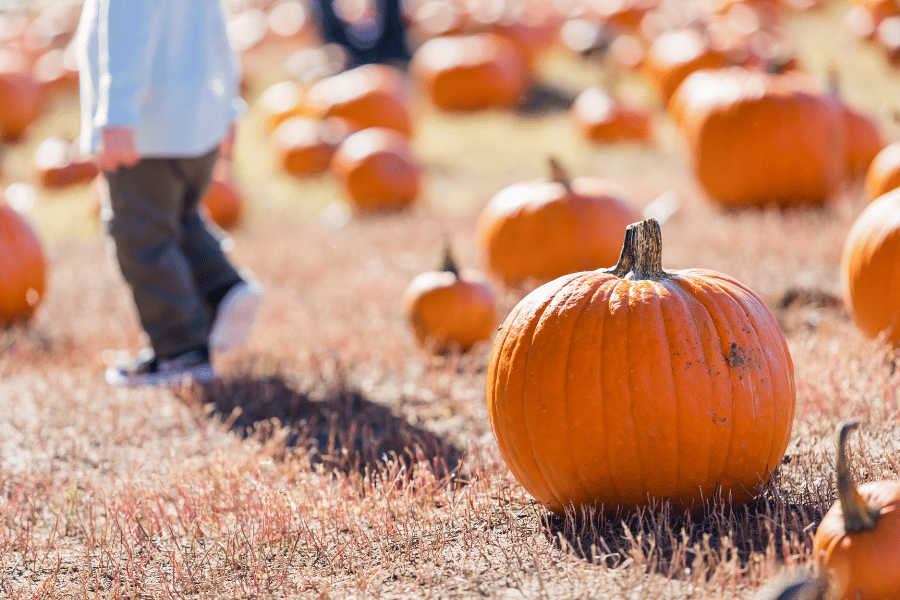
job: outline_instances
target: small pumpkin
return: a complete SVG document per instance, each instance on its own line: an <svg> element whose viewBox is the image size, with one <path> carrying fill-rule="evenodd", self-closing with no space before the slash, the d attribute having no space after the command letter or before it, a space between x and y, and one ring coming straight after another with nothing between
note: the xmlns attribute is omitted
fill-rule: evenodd
<svg viewBox="0 0 900 600"><path fill-rule="evenodd" d="M626 106L617 101L598 86L592 86L581 92L576 99L572 107L572 115L577 127L585 138L592 142L600 144L618 142L647 142L651 139L650 114L646 111Z"/></svg>
<svg viewBox="0 0 900 600"><path fill-rule="evenodd" d="M334 117L321 121L307 117L292 117L282 122L273 132L271 139L280 165L287 172L298 177L309 177L318 175L327 171L336 148L350 133L350 126L341 119Z"/></svg>
<svg viewBox="0 0 900 600"><path fill-rule="evenodd" d="M45 291L47 264L41 244L33 231L17 212L7 205L0 194L0 326L8 326L14 323L27 321L32 315L43 299Z"/></svg>
<svg viewBox="0 0 900 600"><path fill-rule="evenodd" d="M658 93L664 106L668 104L680 84L693 72L702 69L715 69L727 65L727 56L711 46L703 33L692 27L667 31L658 36L650 45L645 56L642 68L643 75Z"/></svg>
<svg viewBox="0 0 900 600"><path fill-rule="evenodd" d="M842 104L829 95L816 90L807 76L790 73L779 75L736 67L724 69L697 71L685 79L672 101L679 123L688 143L696 176L710 198L725 207L821 205L838 190L844 178L847 163L844 111Z"/></svg>
<svg viewBox="0 0 900 600"><path fill-rule="evenodd" d="M520 103L530 83L528 59L520 46L501 35L489 33L464 36L444 36L431 39L420 46L414 54L410 68L419 85L424 88L434 105L441 110L456 112L473 112L496 108L510 108Z"/></svg>
<svg viewBox="0 0 900 600"><path fill-rule="evenodd" d="M0 141L11 142L18 142L23 138L29 126L36 121L43 109L46 98L46 86L34 78L28 70L0 72Z"/></svg>
<svg viewBox="0 0 900 600"><path fill-rule="evenodd" d="M377 127L392 129L408 137L412 134L413 126L402 76L396 68L380 64L367 64L318 81L309 89L306 100L306 105L314 116L320 119L331 117L339 117L351 123L358 129Z"/></svg>
<svg viewBox="0 0 900 600"><path fill-rule="evenodd" d="M871 162L866 175L865 188L869 199L873 200L895 189L900 188L900 142L894 142L881 149Z"/></svg>
<svg viewBox="0 0 900 600"><path fill-rule="evenodd" d="M444 251L444 258L439 270L420 273L413 279L404 292L403 299L404 312L420 344L440 353L456 349L467 351L479 342L489 339L494 333L497 320L496 297L479 275L470 273L461 274L448 244Z"/></svg>
<svg viewBox="0 0 900 600"><path fill-rule="evenodd" d="M201 202L202 209L206 211L213 222L223 229L230 229L238 225L242 219L244 207L243 197L233 177L231 161L223 159L219 159L216 164L210 186Z"/></svg>
<svg viewBox="0 0 900 600"><path fill-rule="evenodd" d="M823 517L814 538L814 552L819 563L829 574L835 596L844 600L900 600L900 481L892 480L869 482L856 487L847 457L846 443L849 433L859 425L859 420L850 420L841 424L837 429L836 482L838 500Z"/></svg>
<svg viewBox="0 0 900 600"><path fill-rule="evenodd" d="M33 168L41 184L47 188L60 189L90 182L98 175L99 169L91 158L78 156L77 144L58 136L51 136L42 141L35 150L33 161Z"/></svg>
<svg viewBox="0 0 900 600"><path fill-rule="evenodd" d="M422 172L418 161L414 156L408 139L395 131L383 128L367 128L352 134L341 143L331 160L331 171L341 183L354 210L364 213L391 212L406 208L414 202L420 191Z"/></svg>
<svg viewBox="0 0 900 600"><path fill-rule="evenodd" d="M599 179L586 177L571 179L558 162L550 158L550 179L520 183L507 187L492 198L482 211L477 223L477 235L489 271L511 286L530 279L547 280L569 273L596 268L616 260L628 224L634 221L634 214L610 183Z"/></svg>
<svg viewBox="0 0 900 600"><path fill-rule="evenodd" d="M283 81L269 86L260 97L260 105L265 118L265 128L267 133L271 133L282 123L291 118L299 116L309 116L310 110L305 103L305 93L299 84L294 81Z"/></svg>
<svg viewBox="0 0 900 600"><path fill-rule="evenodd" d="M857 218L847 235L841 258L841 271L844 299L853 321L866 336L871 338L884 337L886 342L895 346L900 345L900 263L897 259L900 254L900 189L896 189L880 197L868 205Z"/></svg>
<svg viewBox="0 0 900 600"><path fill-rule="evenodd" d="M507 465L529 493L550 510L560 515L569 508L593 507L609 515L668 499L677 507L698 514L712 498L739 505L751 499L771 477L788 445L795 404L793 367L788 347L774 317L755 293L727 275L701 268L665 272L661 266L661 239L658 221L652 218L628 227L620 259L614 268L565 275L533 291L514 308L496 336L488 368L487 402L492 429Z"/></svg>

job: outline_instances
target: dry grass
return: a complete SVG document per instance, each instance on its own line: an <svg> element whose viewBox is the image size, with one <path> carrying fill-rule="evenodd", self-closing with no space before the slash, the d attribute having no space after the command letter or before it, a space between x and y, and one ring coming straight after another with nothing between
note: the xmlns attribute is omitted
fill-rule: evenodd
<svg viewBox="0 0 900 600"><path fill-rule="evenodd" d="M839 301L837 262L843 237L863 204L852 188L825 211L720 213L700 198L684 166L677 140L664 128L657 148L595 151L578 142L564 116L451 119L422 111L422 127L416 142L429 167L427 202L410 214L333 225L335 190L329 181L300 184L273 175L257 127L260 116L251 110L239 142L238 169L253 207L248 226L234 233L235 261L253 270L267 292L258 328L245 350L218 359L222 382L176 392L111 389L101 382L103 350L139 347L138 330L126 289L109 265L84 203L84 189L57 197L41 196L32 216L46 238L52 267L49 296L30 327L0 331L0 594L13 598L102 597L459 597L746 598L785 566L808 566L815 527L832 500L833 428L851 414L866 424L853 442L852 459L860 480L900 477L900 379L895 360L855 331ZM465 356L432 357L418 347L400 312L399 297L415 273L435 265L444 232L453 234L461 264L478 266L472 231L476 211L497 188L533 176L548 151L565 155L575 171L612 176L629 188L638 207L671 186L683 200L683 209L663 226L666 267L704 266L730 273L761 293L782 324L794 359L798 392L797 415L788 452L775 480L757 500L738 510L712 505L704 517L689 519L663 506L612 520L582 514L556 519L537 506L511 477L494 445L484 403L486 344ZM23 149L10 151L6 177L24 173ZM509 291L502 298L503 311L509 311L523 291ZM584 81L590 74L571 66L567 81Z"/></svg>

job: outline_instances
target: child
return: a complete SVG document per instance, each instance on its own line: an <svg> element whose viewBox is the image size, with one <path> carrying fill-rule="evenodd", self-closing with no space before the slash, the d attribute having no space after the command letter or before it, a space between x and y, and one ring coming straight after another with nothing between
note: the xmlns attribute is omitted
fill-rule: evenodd
<svg viewBox="0 0 900 600"><path fill-rule="evenodd" d="M341 44L350 55L350 68L371 63L405 63L409 61L410 55L405 39L400 0L375 0L375 20L364 29L360 29L343 22L334 9L334 0L318 0L318 16L324 42Z"/></svg>
<svg viewBox="0 0 900 600"><path fill-rule="evenodd" d="M242 110L236 59L228 39L221 0L85 0L76 41L81 87L81 151L95 155L109 185L108 229L125 282L131 287L140 321L152 344L130 364L108 369L105 377L111 385L149 386L215 379L209 354L240 346L249 334L261 296L257 285L240 277L198 214L198 205L210 182L220 144L227 155L233 138L233 122Z"/></svg>

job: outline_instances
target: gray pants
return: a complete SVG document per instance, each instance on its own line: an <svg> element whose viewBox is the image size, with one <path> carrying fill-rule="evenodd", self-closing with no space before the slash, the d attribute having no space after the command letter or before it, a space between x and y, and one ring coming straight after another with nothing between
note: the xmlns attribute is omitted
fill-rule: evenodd
<svg viewBox="0 0 900 600"><path fill-rule="evenodd" d="M167 358L207 344L213 307L210 298L221 297L221 290L240 281L240 276L224 255L220 242L209 230L198 212L198 206L210 183L218 151L194 158L152 158L140 160L136 165L105 174L108 182L111 213L107 215L107 226L124 279L131 288L139 317L157 357Z"/></svg>

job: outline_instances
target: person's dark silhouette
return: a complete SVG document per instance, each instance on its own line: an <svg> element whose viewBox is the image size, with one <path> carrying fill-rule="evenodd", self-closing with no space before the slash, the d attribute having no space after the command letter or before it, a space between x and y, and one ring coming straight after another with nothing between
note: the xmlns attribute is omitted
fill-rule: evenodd
<svg viewBox="0 0 900 600"><path fill-rule="evenodd" d="M325 43L338 43L348 51L352 63L350 67L372 63L395 62L407 62L411 56L406 43L400 5L400 0L376 0L376 13L374 22L365 27L358 27L345 23L334 10L332 0L317 0L319 21Z"/></svg>

